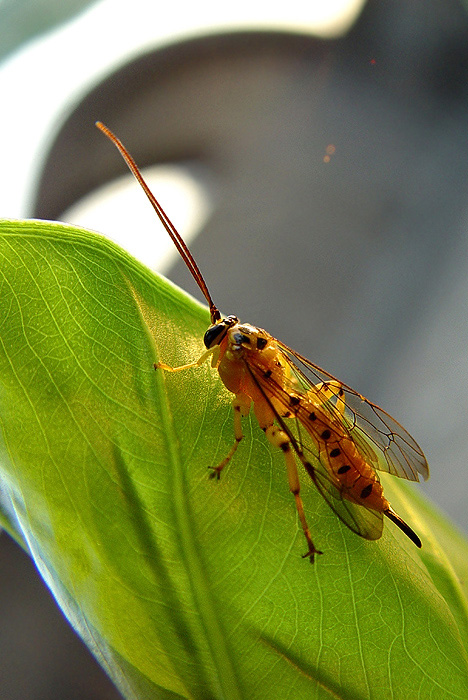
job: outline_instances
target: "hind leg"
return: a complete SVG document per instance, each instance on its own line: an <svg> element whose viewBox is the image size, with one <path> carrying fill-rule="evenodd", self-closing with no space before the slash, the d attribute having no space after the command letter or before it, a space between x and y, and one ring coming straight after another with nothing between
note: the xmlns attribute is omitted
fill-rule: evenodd
<svg viewBox="0 0 468 700"><path fill-rule="evenodd" d="M263 429L268 440L274 447L281 449L284 455L288 480L289 488L295 499L296 508L298 513L303 532L307 543L308 550L303 556L304 558L308 557L313 564L315 554L322 554L315 546L312 540L305 514L302 499L300 495L300 484L296 461L293 452L291 440L287 433L274 423L274 414L270 405L265 401L257 401L254 405L254 411L261 428Z"/></svg>
<svg viewBox="0 0 468 700"><path fill-rule="evenodd" d="M344 414L346 407L344 390L342 384L337 380L329 380L331 381L321 382L316 384L307 393L310 399L315 403L319 405L323 405L329 402L333 402L335 406L342 416Z"/></svg>
<svg viewBox="0 0 468 700"><path fill-rule="evenodd" d="M289 488L295 499L295 503L299 518L307 544L308 550L303 556L303 558L309 557L311 563L313 563L315 555L323 553L317 549L313 543L304 510L302 499L300 495L300 484L296 461L292 449L290 440L287 434L277 426L273 424L264 429L267 438L272 445L280 448L283 452L285 459Z"/></svg>

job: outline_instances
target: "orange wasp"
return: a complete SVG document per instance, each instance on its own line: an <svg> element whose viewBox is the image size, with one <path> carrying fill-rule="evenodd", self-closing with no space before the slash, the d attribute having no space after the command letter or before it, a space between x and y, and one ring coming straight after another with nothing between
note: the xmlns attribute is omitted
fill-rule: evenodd
<svg viewBox="0 0 468 700"><path fill-rule="evenodd" d="M118 148L131 171L142 187L165 228L209 304L212 324L204 335L205 351L198 360L179 367L171 367L161 362L155 364L155 369L175 372L198 366L210 359L227 389L234 394L233 400L235 441L226 457L213 470L210 476L218 479L243 439L242 418L247 416L252 408L259 424L269 442L284 453L290 491L293 495L308 549L304 555L313 563L315 555L321 553L313 543L302 503L296 458L300 461L324 499L344 524L355 533L369 540L379 539L382 533L384 515L396 524L417 546L421 548L421 540L406 522L394 511L385 497L376 470L414 481L428 478L429 470L423 451L406 430L383 410L261 329L240 321L236 316L222 317L212 299L203 277L189 249L149 189L133 159L116 136L100 122L97 126ZM296 427L295 434L289 425L292 418Z"/></svg>

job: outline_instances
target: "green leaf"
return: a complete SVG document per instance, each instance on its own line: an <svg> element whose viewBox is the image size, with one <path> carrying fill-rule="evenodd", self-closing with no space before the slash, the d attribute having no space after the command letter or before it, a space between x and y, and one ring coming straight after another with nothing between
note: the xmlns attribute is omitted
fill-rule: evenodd
<svg viewBox="0 0 468 700"><path fill-rule="evenodd" d="M203 350L202 338L210 319L206 310L100 236L56 224L33 222L5 222L0 227L1 330L0 335L0 496L4 522L27 547L65 614L127 698L220 698L233 699L364 698L466 698L468 675L466 647L468 636L467 613L468 549L466 541L407 484L382 474L388 499L424 540L421 552L391 523L386 523L383 537L375 543L363 540L342 526L304 474L302 494L314 540L324 553L313 566L300 557L305 548L286 478L282 453L269 447L254 419L245 421L246 439L219 482L208 479L207 467L224 457L233 441L230 395L209 365L172 375L152 368L156 359L177 365L197 358Z"/></svg>

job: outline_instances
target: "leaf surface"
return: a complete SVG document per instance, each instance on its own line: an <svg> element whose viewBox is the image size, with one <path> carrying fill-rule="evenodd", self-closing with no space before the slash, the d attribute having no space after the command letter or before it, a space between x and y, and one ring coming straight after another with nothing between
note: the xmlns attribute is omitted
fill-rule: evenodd
<svg viewBox="0 0 468 700"><path fill-rule="evenodd" d="M367 542L345 529L303 474L303 498L314 539L324 553L313 566L300 558L305 548L287 483L282 453L269 447L254 420L245 420L246 438L218 484L208 478L208 466L223 459L233 441L230 395L209 365L173 375L153 370L155 360L177 365L197 358L203 350L202 336L209 323L209 312L164 280L156 277L115 245L95 234L46 222L4 222L0 228L0 476L1 522L26 546L65 614L127 698L217 698L238 699L357 698L465 698L468 685L466 583L468 579L467 542L408 485L383 474L387 498L424 540L421 553L388 521L379 542Z"/></svg>

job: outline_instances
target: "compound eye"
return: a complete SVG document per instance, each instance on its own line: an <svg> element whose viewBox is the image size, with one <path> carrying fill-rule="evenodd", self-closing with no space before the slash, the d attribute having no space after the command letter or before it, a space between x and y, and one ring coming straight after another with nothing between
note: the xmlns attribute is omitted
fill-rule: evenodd
<svg viewBox="0 0 468 700"><path fill-rule="evenodd" d="M225 323L221 322L210 327L206 332L204 336L204 343L206 348L208 349L216 345L219 345L227 332L227 327Z"/></svg>

